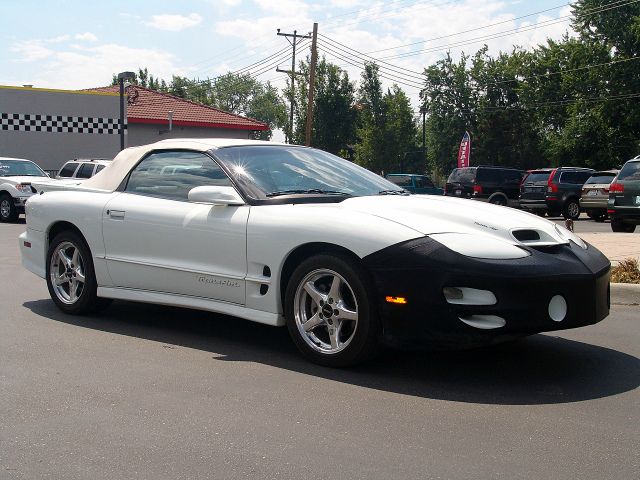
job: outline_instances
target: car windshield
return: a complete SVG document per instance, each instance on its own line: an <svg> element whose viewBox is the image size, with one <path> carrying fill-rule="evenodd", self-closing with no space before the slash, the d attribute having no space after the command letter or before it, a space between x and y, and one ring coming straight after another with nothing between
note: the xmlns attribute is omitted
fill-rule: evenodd
<svg viewBox="0 0 640 480"><path fill-rule="evenodd" d="M296 146L264 146L242 146L221 148L212 152L228 169L236 181L245 187L249 195L258 199L270 198L288 194L301 195L331 195L362 196L406 192L393 183L373 173L346 160L320 150Z"/></svg>
<svg viewBox="0 0 640 480"><path fill-rule="evenodd" d="M585 184L610 184L615 176L615 174L613 173L601 172L603 173L595 173L587 180Z"/></svg>
<svg viewBox="0 0 640 480"><path fill-rule="evenodd" d="M26 160L20 160L0 159L0 177L15 176L46 176L46 174L33 162Z"/></svg>
<svg viewBox="0 0 640 480"><path fill-rule="evenodd" d="M448 179L447 183L454 183L471 184L475 181L476 171L476 167L469 167L465 168L457 168L453 170Z"/></svg>
<svg viewBox="0 0 640 480"><path fill-rule="evenodd" d="M622 169L618 175L618 180L633 181L640 181L640 162L636 161L634 162L629 162L624 165Z"/></svg>

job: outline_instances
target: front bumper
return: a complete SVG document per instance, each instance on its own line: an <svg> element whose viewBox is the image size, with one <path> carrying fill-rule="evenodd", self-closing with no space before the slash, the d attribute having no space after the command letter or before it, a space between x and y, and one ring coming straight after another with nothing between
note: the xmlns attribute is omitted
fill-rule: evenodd
<svg viewBox="0 0 640 480"><path fill-rule="evenodd" d="M525 258L513 260L490 260L470 258L454 252L428 237L392 246L368 256L364 260L373 277L378 295L378 306L384 327L384 341L387 345L406 347L465 348L541 332L573 328L597 323L609 314L609 278L610 262L596 249L589 245L587 251L573 244L553 247L544 251L526 248L532 254ZM444 298L443 287L464 287L492 291L498 301L493 305L469 305L451 304ZM487 315L499 317L506 322L500 328L485 329L471 326L460 319ZM555 321L550 317L549 302L559 294L566 300L566 314L561 321ZM405 305L386 303L385 296L405 297L408 301Z"/></svg>
<svg viewBox="0 0 640 480"><path fill-rule="evenodd" d="M15 206L18 213L20 213L24 214L25 212L25 206L26 202L30 197L32 195L27 196L13 197L14 203Z"/></svg>

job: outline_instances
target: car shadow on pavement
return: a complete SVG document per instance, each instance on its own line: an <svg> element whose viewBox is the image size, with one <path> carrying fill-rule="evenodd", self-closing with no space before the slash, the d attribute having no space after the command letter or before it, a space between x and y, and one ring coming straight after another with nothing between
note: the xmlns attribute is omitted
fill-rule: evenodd
<svg viewBox="0 0 640 480"><path fill-rule="evenodd" d="M101 314L85 317L67 315L59 311L50 299L25 302L24 306L41 317L81 327L154 341L170 346L184 347L212 352L214 360L259 363L362 387L426 398L473 403L511 405L566 403L611 396L635 389L640 385L640 360L631 355L603 347L547 335L537 335L502 345L467 351L444 352L386 351L378 358L364 365L348 369L332 369L311 364L299 355L284 328L276 328L226 316L184 309L117 301Z"/></svg>

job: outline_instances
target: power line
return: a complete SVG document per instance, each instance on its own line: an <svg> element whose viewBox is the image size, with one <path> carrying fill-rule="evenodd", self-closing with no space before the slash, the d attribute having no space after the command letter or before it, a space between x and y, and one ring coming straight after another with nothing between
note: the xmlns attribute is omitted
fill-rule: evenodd
<svg viewBox="0 0 640 480"><path fill-rule="evenodd" d="M320 44L319 46L321 50L328 53L352 66L353 66L362 70L365 62L356 63L351 59L347 58L343 55L336 52L329 47L325 44ZM422 89L423 86L412 83L408 83L409 81L405 79L396 77L392 73L384 72L379 74L380 77L394 82L411 88L418 89Z"/></svg>
<svg viewBox="0 0 640 480"><path fill-rule="evenodd" d="M421 80L423 79L422 73L414 71L394 65L358 51L326 36L321 34L318 34L324 39L333 44L332 47L339 50L361 58L366 58L373 62L388 65L388 69L405 75L409 77L417 78ZM403 73L408 72L410 73Z"/></svg>

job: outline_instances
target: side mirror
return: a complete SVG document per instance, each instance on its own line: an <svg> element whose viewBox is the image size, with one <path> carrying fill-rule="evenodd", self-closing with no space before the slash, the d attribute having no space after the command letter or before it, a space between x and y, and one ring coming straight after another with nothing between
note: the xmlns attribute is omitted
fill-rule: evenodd
<svg viewBox="0 0 640 480"><path fill-rule="evenodd" d="M188 198L189 202L217 205L237 206L246 204L233 187L227 186L201 186L191 189L188 193Z"/></svg>

